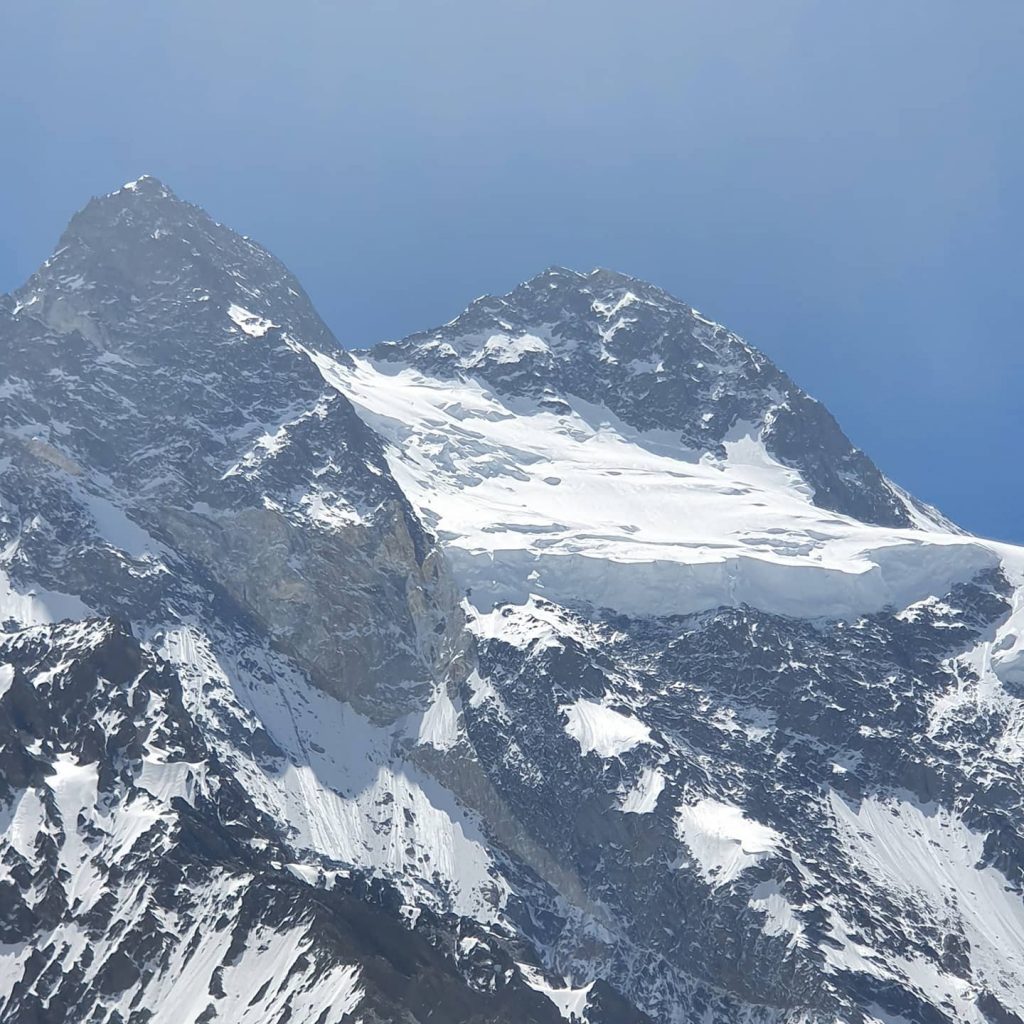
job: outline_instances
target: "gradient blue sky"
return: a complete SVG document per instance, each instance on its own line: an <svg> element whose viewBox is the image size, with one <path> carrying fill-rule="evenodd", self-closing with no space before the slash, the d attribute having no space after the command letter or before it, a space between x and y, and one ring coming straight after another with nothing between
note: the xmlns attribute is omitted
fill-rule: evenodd
<svg viewBox="0 0 1024 1024"><path fill-rule="evenodd" d="M342 342L359 345L443 322L479 293L504 291L548 265L607 266L654 281L745 335L831 408L855 442L896 480L976 532L1024 542L1022 281L1024 222L1024 4L1019 0L766 0L634 1L369 0L349 2L35 0L0 5L0 292L18 285L50 251L70 214L88 199L146 171L273 250L298 274Z"/></svg>

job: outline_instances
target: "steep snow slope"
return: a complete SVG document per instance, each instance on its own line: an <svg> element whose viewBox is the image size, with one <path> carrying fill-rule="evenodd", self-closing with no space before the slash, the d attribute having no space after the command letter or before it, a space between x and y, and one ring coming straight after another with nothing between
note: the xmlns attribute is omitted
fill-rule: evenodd
<svg viewBox="0 0 1024 1024"><path fill-rule="evenodd" d="M657 287L605 269L582 274L556 266L500 297L482 296L445 326L374 347L373 356L389 362L407 362L437 378L471 376L482 380L504 395L529 396L556 408L571 395L602 407L638 430L667 429L675 442L698 453L724 454L723 442L739 428L752 424L770 455L800 472L817 506L878 525L909 526L921 521L944 522L936 511L920 504L885 478L864 453L854 448L831 415L759 352L740 338Z"/></svg>
<svg viewBox="0 0 1024 1024"><path fill-rule="evenodd" d="M445 923L423 908L415 931L396 913L402 902L393 889L338 861L329 868L308 854L298 863L288 818L266 816L187 710L178 674L152 656L127 629L108 620L88 620L0 636L0 659L10 668L11 684L0 698L0 789L5 813L0 818L0 1019L11 1022L93 1020L182 1024L215 1021L266 1024L292 1019L328 1024L412 1022L443 1012L447 1020L552 1022L558 1018L530 986L481 956L474 968L479 978L498 976L488 995L467 982L457 957L444 955ZM476 941L488 953L486 935Z"/></svg>

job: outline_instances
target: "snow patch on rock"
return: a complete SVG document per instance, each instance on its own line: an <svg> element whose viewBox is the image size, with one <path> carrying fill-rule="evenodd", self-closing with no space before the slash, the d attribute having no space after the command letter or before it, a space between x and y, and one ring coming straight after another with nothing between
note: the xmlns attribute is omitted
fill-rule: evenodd
<svg viewBox="0 0 1024 1024"><path fill-rule="evenodd" d="M17 628L55 623L64 619L84 619L95 613L77 597L37 586L15 587L6 573L0 570L0 631L4 630L4 623L11 621L17 624Z"/></svg>
<svg viewBox="0 0 1024 1024"><path fill-rule="evenodd" d="M973 977L1010 1006L1024 1005L1024 901L1011 895L1007 878L994 867L984 867L986 835L971 830L958 817L942 807L920 804L908 798L871 796L854 805L835 792L830 793L830 802L838 836L848 858L879 890L906 901L937 918L933 923L943 931L960 928L968 939ZM922 985L931 1000L935 995L930 982ZM919 962L918 967L934 971L929 965Z"/></svg>
<svg viewBox="0 0 1024 1024"><path fill-rule="evenodd" d="M652 742L649 728L634 717L585 699L581 699L561 709L567 718L566 732L577 741L583 754L595 753L604 758L616 757L643 743Z"/></svg>
<svg viewBox="0 0 1024 1024"><path fill-rule="evenodd" d="M678 810L677 831L695 859L704 878L715 886L727 884L778 848L781 838L775 830L747 816L741 808L715 799L705 798L692 805L685 805Z"/></svg>
<svg viewBox="0 0 1024 1024"><path fill-rule="evenodd" d="M642 771L640 777L634 787L625 795L620 806L621 810L625 813L645 814L653 812L656 808L659 797L665 786L665 777L657 767L645 767Z"/></svg>
<svg viewBox="0 0 1024 1024"><path fill-rule="evenodd" d="M228 316L242 332L253 338L261 338L270 330L278 326L270 320L251 312L238 304L231 304L228 309Z"/></svg>
<svg viewBox="0 0 1024 1024"><path fill-rule="evenodd" d="M557 987L546 980L540 972L528 965L520 964L519 968L526 983L533 989L542 994L554 1004L563 1018L568 1021L586 1021L585 1013L594 982L578 987Z"/></svg>

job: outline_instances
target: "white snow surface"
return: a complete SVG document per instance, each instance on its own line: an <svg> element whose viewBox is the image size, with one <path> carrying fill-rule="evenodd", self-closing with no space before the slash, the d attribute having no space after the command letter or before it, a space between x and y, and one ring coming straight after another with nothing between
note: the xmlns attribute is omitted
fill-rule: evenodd
<svg viewBox="0 0 1024 1024"><path fill-rule="evenodd" d="M575 1014L575 1019L586 1022L586 1010L593 982L577 987L568 986L556 987L546 980L536 969L524 964L518 964L524 979L531 988L547 997L556 1007L563 1018L570 1021Z"/></svg>
<svg viewBox="0 0 1024 1024"><path fill-rule="evenodd" d="M763 930L766 935L786 935L790 944L798 943L805 930L802 923L789 902L781 892L778 882L771 880L756 885L751 894L750 906L765 913L765 924Z"/></svg>
<svg viewBox="0 0 1024 1024"><path fill-rule="evenodd" d="M1024 702L1019 695L1024 679L1024 549L999 544L1004 573L1014 588L1009 616L995 626L994 635L986 636L969 652L953 665L955 685L935 700L930 710L930 734L940 732L949 719L961 714L988 716L990 721L1003 723L1003 733L995 737L990 752L997 762L1003 762L1003 770L1018 774L1024 761Z"/></svg>
<svg viewBox="0 0 1024 1024"><path fill-rule="evenodd" d="M438 750L449 750L457 744L460 738L459 717L459 709L445 690L440 689L425 712L410 716L410 733L415 735L418 743L431 746Z"/></svg>
<svg viewBox="0 0 1024 1024"><path fill-rule="evenodd" d="M604 758L615 757L632 749L642 743L650 743L651 735L647 726L632 716L585 699L581 699L561 709L567 718L566 732L579 743L582 754L594 752Z"/></svg>
<svg viewBox="0 0 1024 1024"><path fill-rule="evenodd" d="M229 637L208 632L200 623L192 622L162 629L156 650L180 671L188 709L204 724L215 746L226 718L235 719L234 729L262 726L287 756L278 770L269 770L257 759L226 746L221 753L231 761L236 777L257 805L274 819L290 823L293 845L299 853L387 875L418 900L434 903L441 892L443 906L484 921L493 920L506 896L476 818L459 806L453 795L428 775L394 754L394 740L406 734L414 724L402 719L391 729L374 726L350 707L313 686L292 664L272 651L250 646L236 650ZM457 710L447 694L440 693L412 731L422 743L445 749L457 740Z"/></svg>
<svg viewBox="0 0 1024 1024"><path fill-rule="evenodd" d="M219 1017L234 1024L258 1024L279 1019L342 1024L359 1005L363 993L358 984L359 971L356 966L331 964L323 972L301 971L302 954L314 945L314 937L300 927L281 933L262 927L255 930L242 954L223 974L223 1000L217 1008ZM258 1002L254 1001L254 995L269 978L278 983L267 986L265 998Z"/></svg>
<svg viewBox="0 0 1024 1024"><path fill-rule="evenodd" d="M665 786L665 779L663 774L658 768L647 766L642 771L640 777L635 785L625 796L620 805L621 810L625 813L645 814L653 812L656 808L659 797Z"/></svg>
<svg viewBox="0 0 1024 1024"><path fill-rule="evenodd" d="M604 408L570 397L570 412L554 412L529 399L501 397L477 380L436 379L409 367L356 357L354 369L319 354L312 355L327 380L350 398L365 421L388 441L388 460L396 479L444 544L455 575L482 612L501 602L524 603L532 593L564 605L587 603L629 614L683 614L724 605L749 604L767 611L803 617L853 617L889 606L902 608L1000 563L996 545L940 529L896 529L868 525L812 505L810 490L797 473L771 458L753 427L737 426L725 443L726 459L689 451L669 431L636 431Z"/></svg>
<svg viewBox="0 0 1024 1024"><path fill-rule="evenodd" d="M271 329L278 326L270 320L253 313L238 304L231 304L228 309L228 316L242 332L253 338L261 338Z"/></svg>
<svg viewBox="0 0 1024 1024"><path fill-rule="evenodd" d="M93 613L77 596L48 590L39 586L15 587L6 573L0 568L0 630L9 618L24 626L48 624L65 619L84 619Z"/></svg>
<svg viewBox="0 0 1024 1024"><path fill-rule="evenodd" d="M973 980L993 992L1007 1007L1024 1005L1024 903L1014 897L1007 898L1009 882L996 868L979 866L984 854L985 835L970 830L958 817L937 805L922 805L910 798L871 796L855 807L833 791L830 798L838 835L848 858L880 889L919 908L940 931L962 931L968 941ZM894 965L930 1000L956 1006L963 1020L977 1020L973 994L961 979L945 974L926 961L909 959Z"/></svg>
<svg viewBox="0 0 1024 1024"><path fill-rule="evenodd" d="M677 817L677 828L680 838L685 842L705 879L716 886L731 882L743 871L759 862L763 857L778 848L781 838L775 830L746 816L741 808L715 799L706 798L680 808Z"/></svg>
<svg viewBox="0 0 1024 1024"><path fill-rule="evenodd" d="M501 363L517 363L524 354L549 352L549 347L545 341L533 335L527 334L519 335L514 337L506 334L494 334L483 345L476 362L491 361Z"/></svg>
<svg viewBox="0 0 1024 1024"><path fill-rule="evenodd" d="M77 485L73 490L74 496L90 515L97 535L112 547L124 552L132 558L142 558L155 559L168 553L166 548L126 515L124 511L110 500Z"/></svg>

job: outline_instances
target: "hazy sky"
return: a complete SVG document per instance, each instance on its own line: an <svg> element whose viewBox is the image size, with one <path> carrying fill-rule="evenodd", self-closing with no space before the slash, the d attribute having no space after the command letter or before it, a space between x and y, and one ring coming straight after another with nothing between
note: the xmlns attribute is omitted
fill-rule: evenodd
<svg viewBox="0 0 1024 1024"><path fill-rule="evenodd" d="M1024 216L1024 4L1019 0L721 0L644 2L439 0L94 2L87 0L0 3L0 292L18 285L49 252L71 213L88 199L146 171L270 248L298 274L342 342L365 343L443 322L480 292L502 292L550 264L612 267L656 282L747 337L831 408L852 438L891 476L974 531L1024 542L1024 348L1021 329Z"/></svg>

